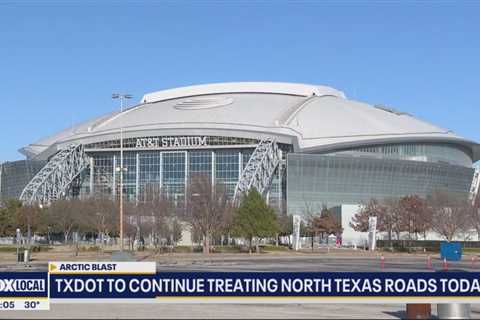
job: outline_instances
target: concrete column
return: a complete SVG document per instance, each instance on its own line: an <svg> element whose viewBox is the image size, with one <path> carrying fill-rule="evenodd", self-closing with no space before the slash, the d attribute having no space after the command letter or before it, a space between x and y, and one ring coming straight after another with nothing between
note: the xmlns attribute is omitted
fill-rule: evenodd
<svg viewBox="0 0 480 320"><path fill-rule="evenodd" d="M185 159L184 164L185 162L184 175L184 204L186 208L187 201L187 197L189 177L189 164L188 151L184 151L184 155Z"/></svg>
<svg viewBox="0 0 480 320"><path fill-rule="evenodd" d="M90 172L89 183L90 195L93 195L94 193L94 161L93 157L91 157L89 158L90 166Z"/></svg>
<svg viewBox="0 0 480 320"><path fill-rule="evenodd" d="M243 169L243 159L241 151L239 151L238 154L238 164L239 162L238 169L238 179L240 179Z"/></svg>
<svg viewBox="0 0 480 320"><path fill-rule="evenodd" d="M212 186L215 186L216 174L216 158L215 151L212 151L211 154L211 182Z"/></svg>
<svg viewBox="0 0 480 320"><path fill-rule="evenodd" d="M140 163L139 152L137 152L136 155L136 187L135 185L136 190L136 194L135 199L136 197L136 202L138 205L139 195L139 186L140 178L139 180L140 172Z"/></svg>
<svg viewBox="0 0 480 320"><path fill-rule="evenodd" d="M112 195L115 200L116 190L116 185L117 161L115 153L113 156L113 165L112 182Z"/></svg>
<svg viewBox="0 0 480 320"><path fill-rule="evenodd" d="M163 152L160 152L160 174L159 179L160 180L159 182L160 190L163 194L162 186L163 188Z"/></svg>

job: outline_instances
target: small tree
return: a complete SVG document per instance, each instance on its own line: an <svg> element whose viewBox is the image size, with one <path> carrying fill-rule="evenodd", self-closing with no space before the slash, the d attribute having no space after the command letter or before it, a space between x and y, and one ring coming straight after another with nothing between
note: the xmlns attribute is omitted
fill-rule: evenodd
<svg viewBox="0 0 480 320"><path fill-rule="evenodd" d="M47 222L48 226L52 226L54 232L61 232L63 235L64 243L67 244L71 234L74 229L79 227L80 223L84 218L83 213L84 206L82 200L72 199L70 200L58 200L52 203L46 210Z"/></svg>
<svg viewBox="0 0 480 320"><path fill-rule="evenodd" d="M134 245L136 240L140 240L142 235L143 228L141 211L140 211L138 206L134 202L126 201L123 206L124 214L124 218L123 229L124 239L128 239L128 246L130 250L134 250Z"/></svg>
<svg viewBox="0 0 480 320"><path fill-rule="evenodd" d="M412 233L414 233L417 240L418 238L418 233L424 233L431 228L431 211L428 207L426 201L416 195L410 195L401 198L398 203L400 214L401 227L404 231L408 231L410 238Z"/></svg>
<svg viewBox="0 0 480 320"><path fill-rule="evenodd" d="M185 218L191 224L192 228L201 234L203 238L203 252L207 255L210 251L210 241L212 236L225 228L230 220L229 216L232 212L232 206L229 200L225 186L221 184L212 185L211 179L208 174L200 174L192 176L188 187L187 202Z"/></svg>
<svg viewBox="0 0 480 320"><path fill-rule="evenodd" d="M293 218L292 216L285 213L281 213L277 218L278 225L279 229L279 236L288 236L292 234L293 232Z"/></svg>
<svg viewBox="0 0 480 320"><path fill-rule="evenodd" d="M324 204L320 213L309 218L308 225L307 227L313 235L312 238L312 249L313 247L313 236L314 236L320 233L321 237L325 239L325 235L334 234L337 236L343 231L340 221L332 210L327 208Z"/></svg>
<svg viewBox="0 0 480 320"><path fill-rule="evenodd" d="M149 192L150 189L147 189L143 198L143 202L139 203L138 208L141 216L145 221L149 221L149 223L140 223L142 230L147 229L148 225L153 236L155 249L161 243L161 239L168 239L169 232L168 221L174 210L173 202L168 197L168 196L160 191L156 192Z"/></svg>
<svg viewBox="0 0 480 320"><path fill-rule="evenodd" d="M472 227L476 229L477 235L477 240L479 240L480 242L480 192L474 200L474 201L470 211L469 218L469 222L471 223Z"/></svg>
<svg viewBox="0 0 480 320"><path fill-rule="evenodd" d="M377 216L377 230L381 232L387 232L388 239L392 247L392 234L396 233L398 239L400 235L401 228L399 214L398 201L392 199L381 202L375 199L372 199L362 205L360 211L353 216L350 226L356 231L367 232L368 228L369 217Z"/></svg>
<svg viewBox="0 0 480 320"><path fill-rule="evenodd" d="M396 239L400 241L401 232L408 230L402 218L402 210L398 199L385 199L382 205L386 208L383 214L380 218L378 222L378 230L380 231L387 232L389 241L391 246L392 233L396 233Z"/></svg>
<svg viewBox="0 0 480 320"><path fill-rule="evenodd" d="M93 197L89 199L84 202L85 208L85 218L88 222L95 230L98 236L100 235L113 236L117 233L118 229L119 222L118 205L109 198L99 195L100 196ZM103 247L103 241L102 244Z"/></svg>
<svg viewBox="0 0 480 320"><path fill-rule="evenodd" d="M380 230L383 226L382 222L385 218L388 209L386 205L381 203L377 199L372 199L367 202L362 204L360 209L352 218L350 225L355 231L364 232L368 231L370 217L377 217L377 228ZM391 231L389 236L391 239Z"/></svg>
<svg viewBox="0 0 480 320"><path fill-rule="evenodd" d="M37 230L41 230L43 226L43 223L45 220L42 214L43 210L39 207L35 205L22 205L17 207L15 220L17 225L22 229L26 231L27 235L28 243L31 244L31 237L33 232Z"/></svg>
<svg viewBox="0 0 480 320"><path fill-rule="evenodd" d="M245 237L249 240L250 251L252 247L253 238L256 237L262 238L274 236L279 232L279 227L277 223L275 211L267 205L265 201L257 190L253 188L244 196L238 209L234 217L233 224L235 234ZM256 251L259 252L258 241L256 244Z"/></svg>
<svg viewBox="0 0 480 320"><path fill-rule="evenodd" d="M471 218L470 210L471 206L464 197L449 193L438 191L433 193L429 200L429 204L432 210L432 229L448 241L452 241L458 234L469 229Z"/></svg>
<svg viewBox="0 0 480 320"><path fill-rule="evenodd" d="M0 236L14 236L16 232L16 216L22 204L19 200L13 199L5 201L4 206L0 208Z"/></svg>

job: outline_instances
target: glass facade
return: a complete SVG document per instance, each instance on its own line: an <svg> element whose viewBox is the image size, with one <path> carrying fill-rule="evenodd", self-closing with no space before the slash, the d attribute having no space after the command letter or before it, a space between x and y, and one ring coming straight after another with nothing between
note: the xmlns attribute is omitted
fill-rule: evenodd
<svg viewBox="0 0 480 320"><path fill-rule="evenodd" d="M115 159L113 154L98 154L97 156L92 158L90 171L92 175L88 177L91 179L91 182L89 190L94 194L114 194L114 180L116 167L115 164Z"/></svg>
<svg viewBox="0 0 480 320"><path fill-rule="evenodd" d="M138 173L139 174L138 181L138 190L139 194L138 199L140 201L146 201L154 198L159 193L160 189L160 183L161 179L160 172L160 153L156 152L143 152L138 154L139 159L138 164L139 168Z"/></svg>
<svg viewBox="0 0 480 320"><path fill-rule="evenodd" d="M27 184L46 163L45 161L25 160L18 160L20 161L6 162L0 165L0 202L13 198L18 199Z"/></svg>
<svg viewBox="0 0 480 320"><path fill-rule="evenodd" d="M380 199L393 198L414 194L425 197L437 189L460 194L468 194L474 172L469 150L456 145L435 143L408 143L402 144L377 145L338 150L323 154L294 154L290 145L280 145L284 158L279 168L274 174L268 198L270 205L279 210L286 207L288 214L301 214L306 210L318 209L325 205L331 207L343 204L356 204L374 198ZM254 151L254 147L246 144L257 142L253 140L227 137L205 137L212 146L205 144L196 148L190 147L185 149L159 148L155 149L131 147L134 142L128 140L123 155L123 193L126 200L136 202L145 201L165 192L178 203L184 201L189 179L198 174L210 176L212 183L224 184L231 198L240 177ZM120 194L120 154L116 140L89 146L87 153L90 158L90 167L81 175L80 195L101 194L118 198ZM28 181L46 163L21 162L3 164L0 173L0 197L9 194L17 197ZM6 190L5 185L14 186L19 181L16 191ZM173 137L159 137L158 141L166 140L176 143ZM193 138L178 137L186 142L195 142ZM20 166L25 177L14 173ZM156 138L145 138L148 144Z"/></svg>
<svg viewBox="0 0 480 320"><path fill-rule="evenodd" d="M226 188L229 195L233 196L234 191L240 175L241 171L240 163L242 154L239 152L233 153L229 151L218 151L215 156L215 178L216 182L225 185Z"/></svg>
<svg viewBox="0 0 480 320"><path fill-rule="evenodd" d="M126 198L131 201L145 201L161 191L166 193L177 201L183 201L185 196L185 189L188 185L188 179L192 176L198 174L207 174L214 182L225 185L229 196L233 197L234 191L239 178L254 150L250 149L218 149L196 150L166 151L124 151L124 186L123 191ZM90 170L83 174L80 192L84 196L91 193L118 196L120 192L120 154L116 152L89 152L88 155L92 158ZM282 182L277 171L272 183L272 189L269 195L270 203L280 206L282 195Z"/></svg>
<svg viewBox="0 0 480 320"><path fill-rule="evenodd" d="M330 207L341 204L356 204L374 198L392 198L410 194L415 194L424 197L438 189L459 193L468 193L473 173L471 158L468 152L461 147L449 144L408 143L402 144L379 145L340 150L326 154L299 154L291 153L291 146L280 145L287 157L287 162L274 175L268 201L274 208L281 209L286 201L288 213L301 213L307 207L311 209L325 205ZM189 178L197 174L207 175L216 183L224 184L230 196L233 196L236 185L241 174L254 150L252 147L235 147L235 143L230 146L224 145L219 148L211 148L179 150L147 150L127 149L124 153L124 193L129 201L143 201L164 191L178 202L184 201ZM84 174L81 192L111 194L118 197L120 182L119 176L120 158L118 150L108 151L103 149L87 153L92 157L90 171ZM223 139L210 137L210 142L216 141L245 143L246 141L229 138Z"/></svg>
<svg viewBox="0 0 480 320"><path fill-rule="evenodd" d="M440 162L426 162L394 159L386 157L382 158L370 158L337 154L331 155L301 154L289 154L287 158L287 204L289 213L301 214L307 209L318 209L324 204L330 207L341 204L356 204L374 198L380 199L393 198L414 194L424 197L436 190L445 190L449 192L466 194L469 190L474 170L470 167L447 164Z"/></svg>
<svg viewBox="0 0 480 320"><path fill-rule="evenodd" d="M330 155L347 155L360 157L381 158L409 160L427 162L437 162L469 167L472 165L471 156L468 151L458 146L450 144L416 143L410 143L406 144L395 144L370 146L328 153Z"/></svg>
<svg viewBox="0 0 480 320"><path fill-rule="evenodd" d="M188 185L188 179L197 174L207 175L216 183L221 183L225 186L230 197L233 197L236 185L241 174L253 152L251 148L245 149L218 149L196 150L166 151L124 151L124 186L123 190L126 200L133 201L145 201L164 191L178 203L185 200L185 189ZM90 169L82 175L82 180L80 192L82 197L91 193L96 194L111 195L118 198L120 190L120 154L116 152L89 152L88 155L92 158ZM284 191L284 182L277 171L272 181L272 187L268 197L272 206L279 209L282 204L281 199L285 198Z"/></svg>
<svg viewBox="0 0 480 320"><path fill-rule="evenodd" d="M161 160L162 164L160 173L162 177L161 183L161 187L163 191L172 196L177 200L181 200L184 196L186 180L186 152L163 152L161 155Z"/></svg>

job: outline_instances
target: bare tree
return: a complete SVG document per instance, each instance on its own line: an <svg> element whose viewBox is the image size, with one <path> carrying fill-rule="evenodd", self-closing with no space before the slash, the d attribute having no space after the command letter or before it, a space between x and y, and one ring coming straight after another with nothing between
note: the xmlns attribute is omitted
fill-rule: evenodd
<svg viewBox="0 0 480 320"><path fill-rule="evenodd" d="M126 201L123 206L124 214L124 222L123 226L124 236L128 241L128 246L130 250L134 250L134 244L136 240L139 240L141 232L140 220L141 218L141 213L138 206L134 202Z"/></svg>
<svg viewBox="0 0 480 320"><path fill-rule="evenodd" d="M32 231L41 229L44 221L43 216L43 210L37 206L33 205L20 205L16 210L16 218L15 216L16 223L20 228L26 230L28 242L30 245L31 241Z"/></svg>
<svg viewBox="0 0 480 320"><path fill-rule="evenodd" d="M174 211L174 204L168 196L155 186L146 186L142 198L142 202L138 204L138 208L140 215L139 225L141 233L143 233L148 230L153 236L155 248L157 248L162 239L168 239L169 231L169 219L172 215Z"/></svg>
<svg viewBox="0 0 480 320"><path fill-rule="evenodd" d="M401 232L406 231L406 227L403 223L402 216L402 210L400 206L399 200L391 198L392 199L387 199L382 202L385 207L385 211L383 215L380 220L380 225L379 230L382 231L387 232L389 240L390 242L392 238L392 233L395 233L397 241L401 239L400 238Z"/></svg>
<svg viewBox="0 0 480 320"><path fill-rule="evenodd" d="M433 193L429 200L429 204L432 210L432 229L448 241L452 241L459 233L466 231L469 227L469 221L471 221L469 215L470 206L464 197L449 193L438 191Z"/></svg>
<svg viewBox="0 0 480 320"><path fill-rule="evenodd" d="M309 217L307 224L307 228L312 235L312 250L313 248L313 240L315 235L320 234L322 238L324 238L330 234L334 234L338 236L342 233L343 229L341 225L341 221L334 212L325 205L324 204L320 213Z"/></svg>
<svg viewBox="0 0 480 320"><path fill-rule="evenodd" d="M375 199L372 199L362 205L360 211L353 216L350 226L356 231L367 232L368 228L369 217L377 216L377 231L386 232L391 246L393 232L399 240L401 229L400 212L397 199L388 199L383 201L379 201Z"/></svg>
<svg viewBox="0 0 480 320"><path fill-rule="evenodd" d="M474 227L477 233L477 240L479 240L480 242L480 193L479 193L474 200L469 211L470 213L470 217L469 221L473 229Z"/></svg>
<svg viewBox="0 0 480 320"><path fill-rule="evenodd" d="M46 210L48 222L48 225L53 227L53 231L62 232L65 245L67 244L71 234L73 230L79 226L82 219L82 215L84 208L82 200L72 199L70 200L58 200L52 203Z"/></svg>
<svg viewBox="0 0 480 320"><path fill-rule="evenodd" d="M210 251L210 243L211 237L226 228L232 219L233 209L232 205L228 198L227 192L225 186L221 184L212 185L211 179L208 174L199 174L191 177L190 182L187 188L188 191L186 199L187 204L185 218L191 225L193 229L201 233L203 240L203 252L207 255Z"/></svg>
<svg viewBox="0 0 480 320"><path fill-rule="evenodd" d="M87 219L88 223L95 229L98 235L114 236L118 231L119 220L118 207L115 202L108 198L104 196L97 196L85 200L85 211L86 215L85 219Z"/></svg>
<svg viewBox="0 0 480 320"><path fill-rule="evenodd" d="M367 232L369 225L369 217L377 216L377 220L381 216L383 216L386 209L377 199L372 199L365 203L362 203L359 211L353 216L351 221L349 224L355 231L362 232Z"/></svg>
<svg viewBox="0 0 480 320"><path fill-rule="evenodd" d="M400 216L400 222L402 231L407 231L411 240L411 234L414 233L417 240L418 238L418 233L425 233L431 228L432 216L432 212L428 206L426 200L421 198L416 195L410 195L401 198L398 203Z"/></svg>
<svg viewBox="0 0 480 320"><path fill-rule="evenodd" d="M280 229L278 236L288 236L292 234L293 232L293 218L292 216L287 214L288 213L283 213L278 216L277 220L279 225L279 229ZM277 241L278 243L278 238Z"/></svg>

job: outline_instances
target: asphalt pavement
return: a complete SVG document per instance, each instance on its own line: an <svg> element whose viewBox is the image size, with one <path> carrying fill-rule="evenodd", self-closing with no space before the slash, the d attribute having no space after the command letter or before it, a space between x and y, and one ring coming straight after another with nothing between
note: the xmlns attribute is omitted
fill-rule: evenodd
<svg viewBox="0 0 480 320"><path fill-rule="evenodd" d="M301 304L297 303L275 304L204 304L124 303L120 304L100 303L85 303L51 303L51 310L30 312L20 311L0 311L0 319L62 319L67 318L98 319L119 319L140 318L144 319L179 318L210 318L214 319L229 318L247 319L260 318L283 318L296 319L300 318L349 319L398 319L406 317L404 304ZM444 268L443 261L437 256L431 257L431 264L428 263L428 255L387 254L383 256L379 254L351 254L301 253L303 254L225 255L213 254L208 256L198 255L180 255L142 256L136 260L149 261L156 260L158 272L167 271L201 272L228 271L233 272L246 271L321 272L346 271L361 272L365 271L418 272L433 272ZM448 263L449 270L480 271L480 263L467 256L461 261ZM47 268L46 264L39 263L25 269L22 265L0 265L0 269L12 271L43 271ZM472 305L472 318L480 318L480 305ZM434 304L432 314L436 312Z"/></svg>

